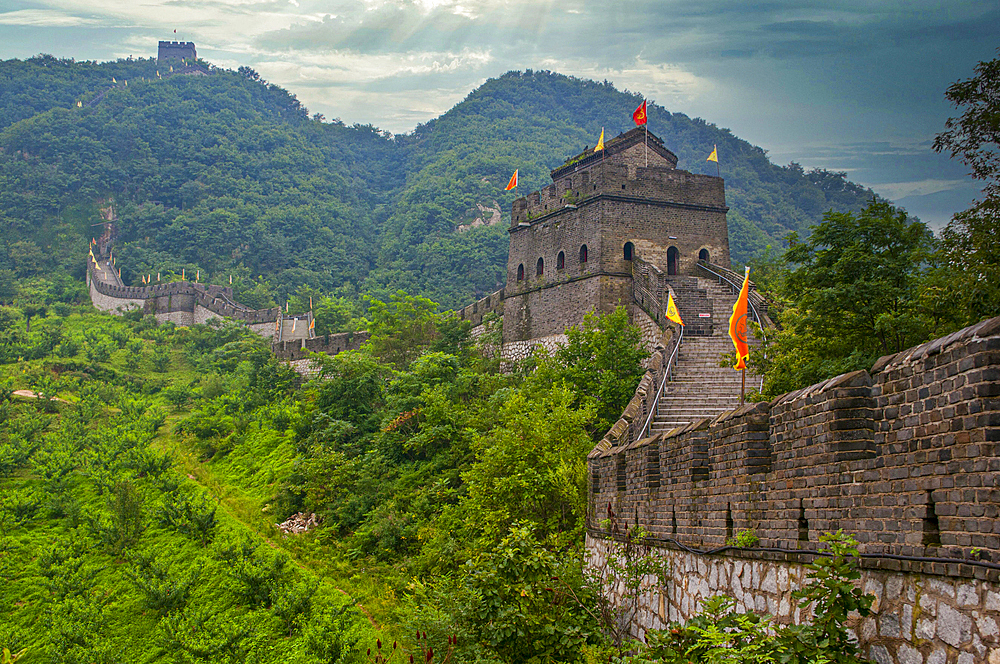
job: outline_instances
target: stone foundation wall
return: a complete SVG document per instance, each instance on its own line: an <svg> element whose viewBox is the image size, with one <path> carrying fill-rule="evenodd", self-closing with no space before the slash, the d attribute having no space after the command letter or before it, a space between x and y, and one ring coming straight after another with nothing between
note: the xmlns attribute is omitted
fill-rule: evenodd
<svg viewBox="0 0 1000 664"><path fill-rule="evenodd" d="M720 547L742 529L753 529L763 547L779 553L757 556L762 568L750 567L752 599L742 600L728 571L702 571L725 557L702 556L676 566L670 584L702 588L698 593L731 592L747 606L783 615L781 595L761 593L771 586L767 565L783 564L790 579L796 579L794 564L820 549L819 535L842 528L856 538L867 570L865 583L889 596L877 619L857 625L858 635L876 661L903 664L983 661L997 645L996 613L1000 606L1000 436L1000 316L878 361L871 370L842 375L766 402L756 403L644 439L637 429L654 382L649 372L620 420L589 455L590 546L600 555L598 520L610 506L622 518L647 530L656 542L676 542L696 550ZM690 615L692 597L677 605L678 616ZM693 564L707 585L688 579ZM640 627L659 625L649 614Z"/></svg>
<svg viewBox="0 0 1000 664"><path fill-rule="evenodd" d="M863 619L855 615L847 622L864 655L878 664L973 664L979 661L1000 664L1000 585L992 581L862 568L859 588L875 596L872 615ZM645 577L634 624L637 637L650 629L663 629L672 621L684 622L699 612L705 600L718 594L735 598L738 610L772 615L780 624L799 624L811 620L811 610L800 608L791 593L806 584L808 571L804 563L755 559L752 553L736 551L727 554L701 555L663 546L653 550L666 561L669 572L665 586L656 577ZM603 566L609 557L608 540L587 536L588 565ZM612 597L620 603L621 595L611 588Z"/></svg>
<svg viewBox="0 0 1000 664"><path fill-rule="evenodd" d="M568 337L564 334L556 334L525 341L516 341L504 343L501 352L501 362L511 362L522 361L531 355L536 347L544 348L551 353L555 351L560 345L566 345Z"/></svg>

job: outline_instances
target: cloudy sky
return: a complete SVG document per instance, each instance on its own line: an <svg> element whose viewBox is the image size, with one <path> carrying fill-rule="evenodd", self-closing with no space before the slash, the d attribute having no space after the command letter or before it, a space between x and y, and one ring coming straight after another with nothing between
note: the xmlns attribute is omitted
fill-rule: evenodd
<svg viewBox="0 0 1000 664"><path fill-rule="evenodd" d="M972 76L975 63L996 57L1000 41L1000 3L990 0L707 0L698 2L665 0L175 0L0 0L0 59L23 58L42 52L81 60L155 56L157 39L177 38L196 42L199 56L223 67L252 66L267 79L291 90L312 111L401 133L442 113L487 79L513 69L543 69L614 82L619 88L642 93L669 109L708 120L767 150L774 161L844 171L937 227L970 203L979 190L962 165L929 150L934 136L955 111L942 98L949 83Z"/></svg>

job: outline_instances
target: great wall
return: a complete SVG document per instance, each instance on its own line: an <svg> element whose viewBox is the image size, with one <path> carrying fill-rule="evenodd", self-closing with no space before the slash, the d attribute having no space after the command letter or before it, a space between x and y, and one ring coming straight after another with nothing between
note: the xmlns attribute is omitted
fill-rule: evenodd
<svg viewBox="0 0 1000 664"><path fill-rule="evenodd" d="M876 595L873 616L849 620L864 654L879 664L1000 664L1000 335L1000 317L880 360L871 370L846 374L772 400L739 406L738 372L719 367L719 354L728 346L727 321L741 276L730 270L723 180L677 170L675 157L659 141L634 130L609 142L604 155L590 149L552 172L554 184L512 204L507 286L456 312L480 335L492 319L502 324L501 358L510 361L565 340L564 328L581 322L585 312L625 306L651 352L646 373L622 416L589 455L587 552L592 565L600 566L615 549L615 536L603 518L611 511L649 533L644 542L668 563L667 579L647 577L630 625L636 634L694 616L709 596L732 595L740 609L772 614L784 624L809 620L790 595L805 582L805 564L820 555L820 534L842 529L860 541L863 591ZM110 311L139 306L159 319L187 325L220 316L240 320L272 341L279 357L303 365L312 351L332 354L361 345L366 333L314 338L277 309L252 311L233 302L231 289L187 283L128 288L94 261L87 274L94 305ZM672 292L687 324L683 331L665 321L663 313ZM770 325L766 301L751 289L751 308L764 333ZM751 529L760 543L747 549L726 544L738 531Z"/></svg>

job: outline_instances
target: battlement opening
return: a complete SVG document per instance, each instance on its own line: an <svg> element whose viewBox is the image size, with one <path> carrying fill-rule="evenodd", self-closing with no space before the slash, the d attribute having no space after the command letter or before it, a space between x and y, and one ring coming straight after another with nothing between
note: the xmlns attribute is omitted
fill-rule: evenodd
<svg viewBox="0 0 1000 664"><path fill-rule="evenodd" d="M941 542L940 529L936 506L931 491L926 491L926 497L925 514L922 524L922 544L925 546L940 546Z"/></svg>
<svg viewBox="0 0 1000 664"><path fill-rule="evenodd" d="M660 488L661 471L660 470L660 458L658 445L652 444L648 446L646 457L646 465L647 487L651 490Z"/></svg>

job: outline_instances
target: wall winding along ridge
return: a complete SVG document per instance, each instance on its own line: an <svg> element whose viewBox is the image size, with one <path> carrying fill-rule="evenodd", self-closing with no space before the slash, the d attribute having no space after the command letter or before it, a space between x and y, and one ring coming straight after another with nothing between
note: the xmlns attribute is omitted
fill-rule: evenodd
<svg viewBox="0 0 1000 664"><path fill-rule="evenodd" d="M859 539L865 589L877 595L876 615L853 625L866 654L878 662L918 663L1000 661L1000 450L1000 316L881 360L871 370L842 375L765 403L750 404L711 420L702 420L658 436L638 438L665 351L656 357L622 418L589 455L591 520L586 545L595 565L608 555L608 533L598 526L609 506L629 523L642 525L673 568L666 588L650 578L635 625L638 630L662 626L666 620L685 619L696 613L700 601L720 592L736 597L742 607L775 613L780 620L793 622L806 618L791 602L789 593L804 581L802 565L816 554L822 532L842 529ZM709 555L680 550L676 543L699 548L718 547L744 527L754 529L764 550L731 550Z"/></svg>

